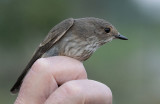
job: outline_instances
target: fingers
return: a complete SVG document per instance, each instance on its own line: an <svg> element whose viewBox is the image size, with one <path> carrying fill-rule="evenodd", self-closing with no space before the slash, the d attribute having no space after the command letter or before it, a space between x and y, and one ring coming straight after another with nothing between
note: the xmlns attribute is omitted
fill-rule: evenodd
<svg viewBox="0 0 160 104"><path fill-rule="evenodd" d="M86 72L82 63L74 59L67 57L57 56L59 57L43 58L42 58L36 61L29 72L25 78L17 98L15 104L63 104L111 104L112 102L112 94L110 89L105 85L99 82L91 80L87 80L87 76ZM58 89L58 85L62 85L59 87Z"/></svg>
<svg viewBox="0 0 160 104"><path fill-rule="evenodd" d="M23 101L23 104L44 104L45 100L49 97L50 94L58 88L58 85L60 85L66 82L71 80L82 79L86 79L87 77L87 76L86 72L82 63L74 59L67 57L61 56L57 56L59 57L42 58L37 60L32 67L26 76L21 87L19 94L16 100L15 104L22 104Z"/></svg>
<svg viewBox="0 0 160 104"><path fill-rule="evenodd" d="M112 94L110 89L105 85L99 82L91 80L72 80L74 81L70 81L64 84L56 90L56 91L52 93L46 101L45 104L112 104Z"/></svg>

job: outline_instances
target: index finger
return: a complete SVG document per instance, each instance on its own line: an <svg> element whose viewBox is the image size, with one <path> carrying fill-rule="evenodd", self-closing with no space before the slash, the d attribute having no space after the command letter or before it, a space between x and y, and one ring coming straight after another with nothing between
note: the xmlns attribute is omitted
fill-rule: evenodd
<svg viewBox="0 0 160 104"><path fill-rule="evenodd" d="M87 77L87 75L84 67L82 63L74 59L68 57L62 56L55 56L57 57L42 58L37 60L31 68L27 75L26 76L20 90L19 94L15 103L15 104L19 104L23 102L27 103L42 104L43 104L50 94L58 88L58 85L60 85L66 82L71 80L82 79L86 79Z"/></svg>

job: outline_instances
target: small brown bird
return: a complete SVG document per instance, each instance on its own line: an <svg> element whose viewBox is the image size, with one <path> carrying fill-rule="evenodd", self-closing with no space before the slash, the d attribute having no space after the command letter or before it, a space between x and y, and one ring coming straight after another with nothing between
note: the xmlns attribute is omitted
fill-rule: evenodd
<svg viewBox="0 0 160 104"><path fill-rule="evenodd" d="M11 90L12 93L17 93L19 90L24 78L28 71L36 60L39 58L43 57L58 56L66 56L74 58L80 61L84 61L89 58L92 54L98 48L104 44L116 38L124 40L128 40L128 39L119 33L113 25L106 21L102 19L91 17L87 17L89 18L82 18L76 19L70 18L63 21L52 28L44 40L39 46L35 52L32 58L22 73L19 77L17 81L14 85Z"/></svg>

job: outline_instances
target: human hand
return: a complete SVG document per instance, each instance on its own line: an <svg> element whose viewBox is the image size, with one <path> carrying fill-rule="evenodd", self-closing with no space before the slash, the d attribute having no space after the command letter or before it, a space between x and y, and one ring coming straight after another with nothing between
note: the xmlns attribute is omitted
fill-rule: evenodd
<svg viewBox="0 0 160 104"><path fill-rule="evenodd" d="M110 89L105 85L99 82L87 79L87 75L84 67L82 63L74 59L68 57L62 56L54 56L56 57L43 58L39 59L35 62L26 76L24 80L17 98L15 102L15 104L112 104L112 93Z"/></svg>

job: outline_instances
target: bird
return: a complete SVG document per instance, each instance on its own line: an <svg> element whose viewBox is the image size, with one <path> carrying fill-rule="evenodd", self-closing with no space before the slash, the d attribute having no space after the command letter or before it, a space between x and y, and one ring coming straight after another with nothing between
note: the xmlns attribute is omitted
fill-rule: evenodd
<svg viewBox="0 0 160 104"><path fill-rule="evenodd" d="M87 17L85 18L79 18L75 19L71 18L66 19L61 22L53 27L49 32L48 34L35 51L31 59L25 68L22 73L18 78L16 82L13 86L10 91L14 94L18 92L20 88L24 78L27 73L28 72L35 61L40 58L44 58L54 56L67 56L78 60L82 62L88 59L99 47L108 42L109 42L114 39L129 40L125 36L121 35L113 25L109 22L103 19L101 19L93 17Z"/></svg>

